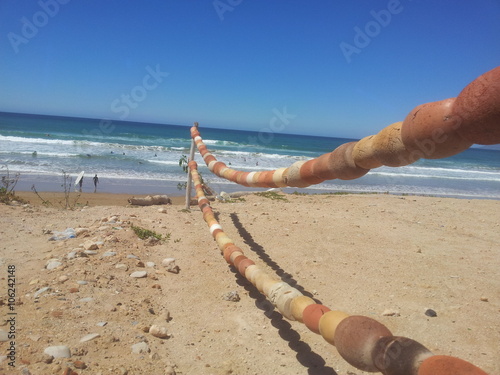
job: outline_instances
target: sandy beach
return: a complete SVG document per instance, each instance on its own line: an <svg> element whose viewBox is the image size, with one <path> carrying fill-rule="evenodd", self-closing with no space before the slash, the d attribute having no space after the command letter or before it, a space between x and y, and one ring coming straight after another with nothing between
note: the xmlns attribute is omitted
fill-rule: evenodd
<svg viewBox="0 0 500 375"><path fill-rule="evenodd" d="M47 207L31 192L17 193L31 204L0 205L1 241L0 254L1 286L0 302L2 339L9 331L8 312L15 312L15 369L5 357L0 364L0 374L62 374L70 368L77 374L309 374L368 375L346 363L332 346L300 323L286 320L267 302L259 292L224 261L197 207L184 211L184 197L175 197L171 206L128 207L129 194L83 193L72 210L62 209L59 203L65 197L60 193L40 193L53 204ZM394 335L408 337L419 342L436 354L452 355L471 362L491 375L500 373L500 201L374 194L318 195L286 195L279 200L251 194L232 202L213 202L212 206L227 234L257 264L330 308L373 318L386 325ZM132 229L132 225L154 231L167 239L158 243L140 240ZM82 228L76 238L48 241L53 234L68 228ZM51 346L67 346L70 358L53 358L43 352ZM9 270L15 273L15 306L8 305ZM168 271L161 263L166 258L175 258L178 273ZM9 341L1 340L1 355L9 351ZM156 325L163 338L156 337L149 330ZM438 315L432 318L424 313L430 308Z"/></svg>

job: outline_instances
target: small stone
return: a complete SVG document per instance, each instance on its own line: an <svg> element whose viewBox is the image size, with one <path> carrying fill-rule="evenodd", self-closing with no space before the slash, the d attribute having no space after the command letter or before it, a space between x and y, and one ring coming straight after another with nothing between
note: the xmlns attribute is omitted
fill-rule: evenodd
<svg viewBox="0 0 500 375"><path fill-rule="evenodd" d="M147 343L145 342L139 342L141 343L137 343L131 346L132 350L132 353L137 354L145 353L149 353L150 351L150 349Z"/></svg>
<svg viewBox="0 0 500 375"><path fill-rule="evenodd" d="M159 284L153 284L151 287L155 289L161 289L161 285Z"/></svg>
<svg viewBox="0 0 500 375"><path fill-rule="evenodd" d="M115 256L117 253L113 251L108 251L104 253L103 252L102 257L108 257Z"/></svg>
<svg viewBox="0 0 500 375"><path fill-rule="evenodd" d="M483 297L480 298L481 301L485 302L489 302L488 298L483 296Z"/></svg>
<svg viewBox="0 0 500 375"><path fill-rule="evenodd" d="M94 250L84 250L83 254L88 255L94 255L98 254L98 252Z"/></svg>
<svg viewBox="0 0 500 375"><path fill-rule="evenodd" d="M233 291L226 293L223 297L223 299L227 301L236 302L240 301L240 299L239 295L237 291Z"/></svg>
<svg viewBox="0 0 500 375"><path fill-rule="evenodd" d="M93 241L87 241L83 243L83 248L86 250L97 250L99 248L97 243Z"/></svg>
<svg viewBox="0 0 500 375"><path fill-rule="evenodd" d="M155 325L154 323L149 329L149 333L153 336L155 337L164 339L165 338L169 338L170 336L168 333L167 328L163 326Z"/></svg>
<svg viewBox="0 0 500 375"><path fill-rule="evenodd" d="M52 260L47 263L46 268L47 270L51 270L59 267L63 264L60 261L56 260Z"/></svg>
<svg viewBox="0 0 500 375"><path fill-rule="evenodd" d="M53 362L54 358L53 356L48 354L44 353L42 356L41 360L43 363L50 364Z"/></svg>
<svg viewBox="0 0 500 375"><path fill-rule="evenodd" d="M89 229L87 228L75 228L75 233L77 237L87 233L89 232Z"/></svg>
<svg viewBox="0 0 500 375"><path fill-rule="evenodd" d="M62 367L58 364L56 364L51 368L52 374L60 374L62 369Z"/></svg>
<svg viewBox="0 0 500 375"><path fill-rule="evenodd" d="M96 324L97 326L102 327L106 326L107 324L107 322L103 321L104 322L100 322Z"/></svg>
<svg viewBox="0 0 500 375"><path fill-rule="evenodd" d="M437 312L432 309L428 309L425 311L425 315L431 317L437 317Z"/></svg>
<svg viewBox="0 0 500 375"><path fill-rule="evenodd" d="M79 292L79 288L75 287L73 287L69 289L70 294L71 293L75 293Z"/></svg>
<svg viewBox="0 0 500 375"><path fill-rule="evenodd" d="M70 350L69 347L62 345L58 346L53 346L47 347L44 351L44 353L51 356L55 358L70 358L71 356Z"/></svg>
<svg viewBox="0 0 500 375"><path fill-rule="evenodd" d="M85 342L90 341L98 337L100 337L100 334L96 333L91 333L93 334L89 334L80 339L81 344L82 343Z"/></svg>
<svg viewBox="0 0 500 375"><path fill-rule="evenodd" d="M60 283L64 283L65 281L69 280L69 277L65 275L63 275L59 277L58 280Z"/></svg>
<svg viewBox="0 0 500 375"><path fill-rule="evenodd" d="M162 266L164 266L167 270L169 272L177 274L179 273L180 269L175 263L175 258L164 258L162 262Z"/></svg>
<svg viewBox="0 0 500 375"><path fill-rule="evenodd" d="M87 281L83 280L78 280L77 283L79 285L87 285L88 283Z"/></svg>
<svg viewBox="0 0 500 375"><path fill-rule="evenodd" d="M145 266L144 262L140 261L139 259L136 263L136 267L142 268L146 267Z"/></svg>
<svg viewBox="0 0 500 375"><path fill-rule="evenodd" d="M400 316L400 315L399 311L391 309L387 309L382 312L382 316Z"/></svg>
<svg viewBox="0 0 500 375"><path fill-rule="evenodd" d="M135 278L143 278L147 276L147 272L145 271L136 271L131 274L130 273L130 277Z"/></svg>
<svg viewBox="0 0 500 375"><path fill-rule="evenodd" d="M165 208L159 208L158 211L160 213L165 213L166 214L167 213L167 209Z"/></svg>
<svg viewBox="0 0 500 375"><path fill-rule="evenodd" d="M122 269L126 271L129 269L128 265L121 263L117 264L115 266L116 269Z"/></svg>
<svg viewBox="0 0 500 375"><path fill-rule="evenodd" d="M79 302L85 302L83 303L88 302L89 302L93 301L93 298L91 297L87 297L80 299Z"/></svg>
<svg viewBox="0 0 500 375"><path fill-rule="evenodd" d="M69 259L75 259L77 256L77 251L72 251L66 255L66 258Z"/></svg>
<svg viewBox="0 0 500 375"><path fill-rule="evenodd" d="M38 279L34 279L30 281L29 284L29 285L33 285L39 283L39 280Z"/></svg>
<svg viewBox="0 0 500 375"><path fill-rule="evenodd" d="M83 369L87 368L87 366L84 362L79 360L75 360L73 363L74 367L78 369Z"/></svg>
<svg viewBox="0 0 500 375"><path fill-rule="evenodd" d="M127 255L127 258L132 259L139 259L139 257L135 255L131 254Z"/></svg>
<svg viewBox="0 0 500 375"><path fill-rule="evenodd" d="M153 262L146 262L146 267L152 268L156 266L157 265Z"/></svg>
<svg viewBox="0 0 500 375"><path fill-rule="evenodd" d="M38 298L41 294L45 292L53 290L49 287L44 287L35 292L33 296L34 298Z"/></svg>

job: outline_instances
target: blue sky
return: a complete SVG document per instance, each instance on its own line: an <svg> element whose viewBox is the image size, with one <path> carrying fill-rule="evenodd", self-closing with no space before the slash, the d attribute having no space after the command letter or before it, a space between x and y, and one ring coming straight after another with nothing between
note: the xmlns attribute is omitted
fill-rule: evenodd
<svg viewBox="0 0 500 375"><path fill-rule="evenodd" d="M481 74L500 64L500 1L414 0L369 1L227 0L204 1L174 0L127 1L109 0L45 0L35 1L1 0L0 8L0 111L46 114L187 125L197 121L203 126L260 131L270 127L285 133L360 138L377 132L391 123L403 120L407 113L418 104L457 96L464 86ZM281 117L279 126L272 120Z"/></svg>

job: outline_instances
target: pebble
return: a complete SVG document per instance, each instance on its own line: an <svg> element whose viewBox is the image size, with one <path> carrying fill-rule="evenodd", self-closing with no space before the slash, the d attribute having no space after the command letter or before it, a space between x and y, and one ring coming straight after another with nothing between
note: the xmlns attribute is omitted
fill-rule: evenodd
<svg viewBox="0 0 500 375"><path fill-rule="evenodd" d="M46 268L47 270L51 270L59 267L63 264L59 261L55 260L52 260L47 263Z"/></svg>
<svg viewBox="0 0 500 375"><path fill-rule="evenodd" d="M65 275L63 275L58 278L59 282L63 283L67 281L68 279L69 281L69 277Z"/></svg>
<svg viewBox="0 0 500 375"><path fill-rule="evenodd" d="M239 295L237 291L233 291L226 293L223 297L223 299L227 301L236 302L240 301L240 299Z"/></svg>
<svg viewBox="0 0 500 375"><path fill-rule="evenodd" d="M150 349L147 343L145 342L141 342L131 346L132 350L132 353L137 354L145 353L149 353L150 351Z"/></svg>
<svg viewBox="0 0 500 375"><path fill-rule="evenodd" d="M87 285L88 283L87 281L83 280L79 280L78 279L77 284L82 285Z"/></svg>
<svg viewBox="0 0 500 375"><path fill-rule="evenodd" d="M29 284L29 285L33 285L39 283L39 280L38 279L34 279L30 281Z"/></svg>
<svg viewBox="0 0 500 375"><path fill-rule="evenodd" d="M164 339L165 338L169 338L170 336L168 333L167 328L163 326L153 324L149 329L149 333L153 336L155 337Z"/></svg>
<svg viewBox="0 0 500 375"><path fill-rule="evenodd" d="M139 257L135 255L131 254L127 255L127 258L132 259L139 259Z"/></svg>
<svg viewBox="0 0 500 375"><path fill-rule="evenodd" d="M146 262L146 267L152 268L156 266L157 265L153 262Z"/></svg>
<svg viewBox="0 0 500 375"><path fill-rule="evenodd" d="M171 366L167 366L165 369L165 375L176 375L176 373L173 367Z"/></svg>
<svg viewBox="0 0 500 375"><path fill-rule="evenodd" d="M97 326L102 327L106 326L107 324L107 322L103 321L104 322L100 322L96 324Z"/></svg>
<svg viewBox="0 0 500 375"><path fill-rule="evenodd" d="M98 252L93 250L87 250L89 249L85 250L84 249L84 254L89 255L94 255L98 254Z"/></svg>
<svg viewBox="0 0 500 375"><path fill-rule="evenodd" d="M115 266L116 269L124 269L126 272L129 268L128 265L121 263L117 264Z"/></svg>
<svg viewBox="0 0 500 375"><path fill-rule="evenodd" d="M480 298L480 300L484 302L488 302L489 301L488 298L483 296L483 297Z"/></svg>
<svg viewBox="0 0 500 375"><path fill-rule="evenodd" d="M62 345L60 346L53 346L47 347L44 351L44 353L51 356L55 358L70 358L71 356L70 350L68 346Z"/></svg>
<svg viewBox="0 0 500 375"><path fill-rule="evenodd" d="M69 259L73 259L77 257L77 251L72 251L66 255L66 258Z"/></svg>
<svg viewBox="0 0 500 375"><path fill-rule="evenodd" d="M77 237L81 235L89 232L89 229L87 228L75 228L75 233Z"/></svg>
<svg viewBox="0 0 500 375"><path fill-rule="evenodd" d="M34 293L33 297L35 298L39 297L42 293L53 290L49 287L44 287L40 289Z"/></svg>
<svg viewBox="0 0 500 375"><path fill-rule="evenodd" d="M382 316L400 316L400 315L399 311L391 309L387 309L382 312Z"/></svg>
<svg viewBox="0 0 500 375"><path fill-rule="evenodd" d="M178 274L180 270L179 265L178 267L175 263L175 258L166 258L162 260L162 266L164 266L167 270L169 272Z"/></svg>
<svg viewBox="0 0 500 375"><path fill-rule="evenodd" d="M87 368L87 366L84 362L79 360L75 360L73 363L74 367L78 369L83 369Z"/></svg>
<svg viewBox="0 0 500 375"><path fill-rule="evenodd" d="M80 339L80 343L81 343L93 340L94 339L100 337L100 334L96 333L91 333L93 334L89 334Z"/></svg>
<svg viewBox="0 0 500 375"><path fill-rule="evenodd" d="M103 252L102 257L109 257L114 256L118 253L112 251L108 251L104 253Z"/></svg>
<svg viewBox="0 0 500 375"><path fill-rule="evenodd" d="M136 271L131 274L130 273L130 277L135 278L143 278L147 276L147 272L145 271Z"/></svg>
<svg viewBox="0 0 500 375"><path fill-rule="evenodd" d="M86 250L97 250L99 247L97 242L91 241L87 241L83 243L83 248Z"/></svg>
<svg viewBox="0 0 500 375"><path fill-rule="evenodd" d="M90 302L94 300L92 297L87 297L80 299L79 302Z"/></svg>
<svg viewBox="0 0 500 375"><path fill-rule="evenodd" d="M432 309L428 309L425 311L425 315L431 317L437 317L437 312Z"/></svg>
<svg viewBox="0 0 500 375"><path fill-rule="evenodd" d="M159 208L158 211L160 213L167 213L167 209L165 208Z"/></svg>

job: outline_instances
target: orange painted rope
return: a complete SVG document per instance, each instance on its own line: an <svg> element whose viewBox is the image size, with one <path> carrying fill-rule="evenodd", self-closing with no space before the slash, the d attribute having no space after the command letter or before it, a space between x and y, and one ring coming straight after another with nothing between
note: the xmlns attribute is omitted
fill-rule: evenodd
<svg viewBox="0 0 500 375"><path fill-rule="evenodd" d="M249 172L238 171L230 168L209 152L201 137L197 127L191 127L191 136L209 169L216 175L244 186L259 187L305 187L333 179L349 180L361 177L373 169L384 165L394 167L408 165L422 158L433 159L449 157L468 149L473 143L487 145L500 143L500 66L482 75L465 87L457 97L420 105L413 109L404 120L388 126L375 135L368 136L358 141L343 144L331 152L314 159L296 162L287 168L281 168L271 171Z"/></svg>
<svg viewBox="0 0 500 375"><path fill-rule="evenodd" d="M209 201L205 195L196 162L191 160L188 164L194 184L199 207L203 214L203 217L225 260L233 266L269 300L285 318L302 322L312 331L320 335L329 343L335 346L343 359L353 366L363 371L378 372L389 375L487 375L484 371L469 363L457 358L446 356L435 356L421 344L408 338L393 336L389 329L374 319L364 316L351 316L341 311L334 311L310 298L288 284L272 277L259 267L228 237L215 217Z"/></svg>

